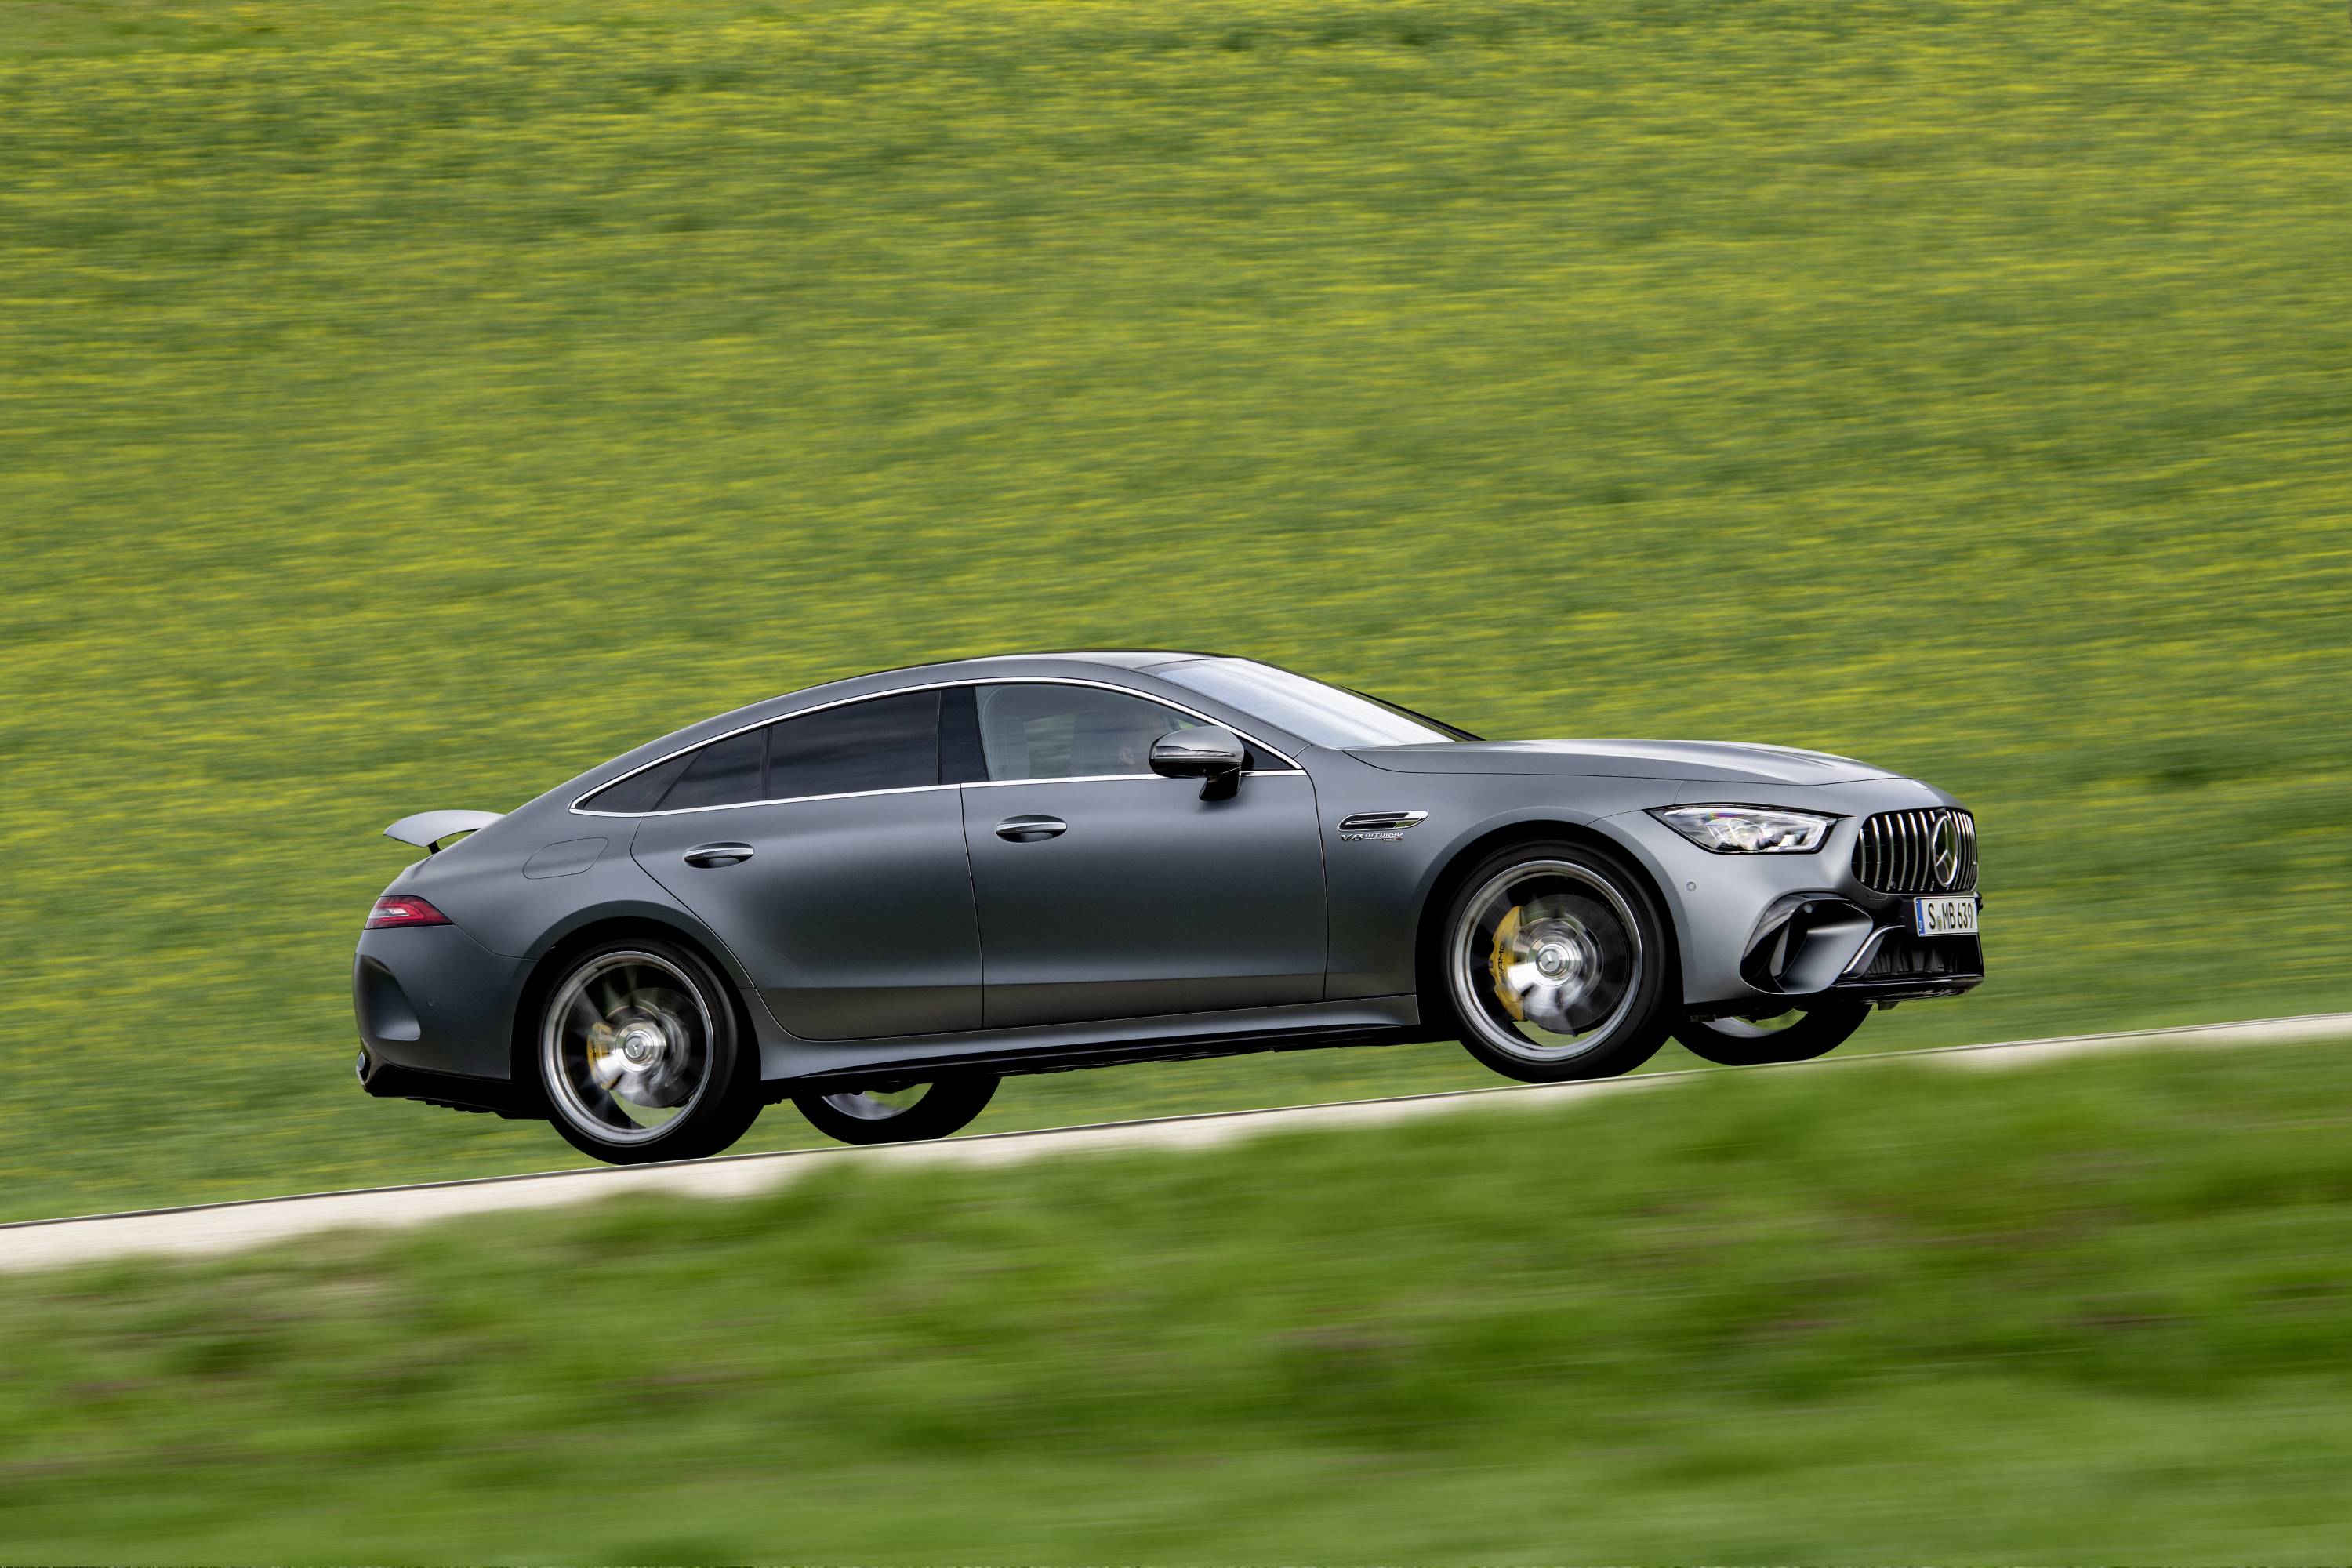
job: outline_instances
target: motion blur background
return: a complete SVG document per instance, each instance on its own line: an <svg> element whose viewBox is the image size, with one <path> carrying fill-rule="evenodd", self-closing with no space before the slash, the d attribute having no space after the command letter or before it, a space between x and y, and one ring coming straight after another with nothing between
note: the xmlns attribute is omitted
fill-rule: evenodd
<svg viewBox="0 0 2352 1568"><path fill-rule="evenodd" d="M549 1167L575 1159L543 1130L363 1100L350 1079L349 952L366 905L404 860L382 826L426 806L508 807L680 722L837 675L1032 647L1159 646L1244 653L1384 694L1486 734L1751 738L1850 752L1952 789L1980 816L1991 980L1971 998L1880 1015L1850 1051L2352 1006L2344 696L2352 672L2352 35L2337 5L1507 3L1503 0L977 0L935 4L13 0L0 17L0 1218ZM657 1211L504 1240L544 1265L465 1296L483 1237L328 1258L250 1321L251 1279L165 1288L134 1272L16 1306L80 1349L7 1352L24 1420L0 1444L0 1545L96 1556L199 1542L227 1556L364 1539L381 1554L1185 1553L2116 1555L2292 1557L2341 1538L2347 1357L2342 1071L2299 1055L2267 1067L2085 1068L2062 1088L1971 1090L2008 1144L1848 1087L1637 1131L1591 1112L1534 1149L1465 1132L1430 1187L1408 1140L1208 1170L1120 1165L1128 1256L1065 1276L1054 1258L1099 1231L1009 1176L938 1231L921 1186L827 1189L912 1227L908 1252L834 1214ZM1671 1219L1722 1171L1800 1207L1926 1166L2014 1201L1903 1222L1806 1210L1804 1235L1875 1238L1890 1281L1957 1237L1960 1296L2035 1294L2011 1247L2127 1258L2006 1349L2063 1366L2147 1322L2175 1338L2094 1357L2101 1376L2210 1374L2154 1419L2113 1387L2034 1440L1953 1319L1719 1293L1775 1279L1744 1223ZM932 1369L857 1390L709 1362L627 1369L709 1429L694 1512L520 1514L540 1444L639 1419L589 1310L671 1290L681 1271L747 1293L704 1324L878 1323L833 1347ZM1013 1080L982 1129L1487 1083L1443 1044ZM1760 1321L1866 1384L1947 1345L1958 1381L1827 1433L1699 1462L1674 1447ZM1195 1356L1273 1372L1143 1429L1046 1389L1154 1363L1160 1321L1114 1287L1082 1366L1028 1345L1066 1289L1161 1278L1198 1246ZM1359 1315L1375 1258L1298 1259L1296 1236L1346 1237L1378 1209L1445 1312L1512 1271L1439 1239L1468 1223L1539 1252L1518 1307L1442 1343ZM532 1282L572 1271L564 1334L530 1436L467 1412ZM1942 1434L1862 1521L1790 1496L1933 1414ZM228 1440L191 1407L296 1434L188 1497L132 1480ZM1665 1300L1612 1356L1554 1318L1612 1278ZM2074 1184L2207 1158L2166 1241L2131 1228L2164 1205L2129 1184L2072 1208ZM1192 1470L1255 1418L1248 1388L1294 1390L1263 1447L1325 1464ZM1595 1469L1512 1483L1529 1447L1592 1439L1555 1401L1615 1411ZM859 1515L744 1488L783 1434ZM1176 1465L1177 1478L1064 1487L1019 1467L1061 1452ZM2055 1487L2041 1459L2150 1433L2116 1477ZM1726 1373L1772 1433L1829 1385ZM1556 1211L1603 1172L1630 1228L1604 1246ZM379 1513L281 1465L331 1451L383 1487ZM1222 1235L1170 1194L1236 1201L1307 1193ZM1302 1282L1244 1309L1202 1281L1263 1279L1262 1245ZM1036 1270L1033 1312L974 1308L1000 1268ZM1530 1353L1550 1369L1540 1422L1497 1368ZM1832 1105L1889 1131L1838 1166ZM393 1489L384 1462L472 1453ZM824 1386L829 1437L778 1388ZM2248 1437L2317 1420L2289 1461ZM2257 1321L2252 1363L2200 1334ZM1637 1396L1693 1377L1680 1418ZM807 1141L772 1113L747 1148ZM2267 1377L2285 1404L2220 1408ZM330 1433L326 1405L385 1425Z"/></svg>

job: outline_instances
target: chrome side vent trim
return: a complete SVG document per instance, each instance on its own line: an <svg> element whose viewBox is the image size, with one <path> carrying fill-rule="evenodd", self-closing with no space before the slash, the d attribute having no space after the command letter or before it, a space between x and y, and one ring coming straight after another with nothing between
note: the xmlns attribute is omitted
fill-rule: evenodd
<svg viewBox="0 0 2352 1568"><path fill-rule="evenodd" d="M1427 818L1429 814L1426 810L1358 813L1343 818L1338 826L1340 832L1399 831L1414 826Z"/></svg>

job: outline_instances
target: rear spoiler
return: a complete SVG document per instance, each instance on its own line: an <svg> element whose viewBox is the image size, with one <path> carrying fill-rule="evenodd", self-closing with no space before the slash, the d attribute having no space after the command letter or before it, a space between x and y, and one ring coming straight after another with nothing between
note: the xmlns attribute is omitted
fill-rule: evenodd
<svg viewBox="0 0 2352 1568"><path fill-rule="evenodd" d="M430 854L437 851L442 841L456 836L478 830L501 818L502 814L460 809L446 809L415 814L394 822L384 830L384 836L400 842L426 848Z"/></svg>

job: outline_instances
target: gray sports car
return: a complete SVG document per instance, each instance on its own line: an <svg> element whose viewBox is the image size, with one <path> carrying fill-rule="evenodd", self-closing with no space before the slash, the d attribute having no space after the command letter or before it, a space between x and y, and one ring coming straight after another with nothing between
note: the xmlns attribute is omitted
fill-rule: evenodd
<svg viewBox="0 0 2352 1568"><path fill-rule="evenodd" d="M739 710L644 745L508 814L434 810L393 825L389 837L427 849L376 901L355 956L360 1079L369 1093L550 1121L576 1147L615 1163L707 1155L733 1143L765 1104L789 1097L819 1130L853 1143L941 1137L968 1124L1006 1076L1145 1060L1454 1037L1496 1071L1530 1082L1619 1075L1644 1062L1669 1036L1727 1065L1802 1059L1833 1048L1878 1005L1963 993L1982 980L1974 818L1944 792L1843 757L1774 746L1680 742L1488 741L1391 703L1242 658L1129 651L974 659L850 679Z"/></svg>

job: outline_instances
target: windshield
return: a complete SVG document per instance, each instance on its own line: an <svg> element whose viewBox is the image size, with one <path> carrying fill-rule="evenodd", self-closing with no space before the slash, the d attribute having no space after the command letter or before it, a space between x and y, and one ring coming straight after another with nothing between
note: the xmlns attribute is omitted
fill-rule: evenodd
<svg viewBox="0 0 2352 1568"><path fill-rule="evenodd" d="M1364 694L1333 687L1278 668L1236 658L1192 661L1157 668L1152 672L1176 684L1228 703L1288 731L1318 746L1346 748L1440 742L1475 738L1464 731Z"/></svg>

